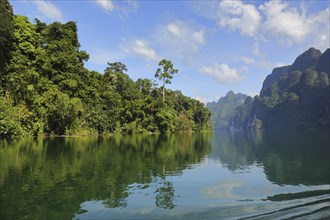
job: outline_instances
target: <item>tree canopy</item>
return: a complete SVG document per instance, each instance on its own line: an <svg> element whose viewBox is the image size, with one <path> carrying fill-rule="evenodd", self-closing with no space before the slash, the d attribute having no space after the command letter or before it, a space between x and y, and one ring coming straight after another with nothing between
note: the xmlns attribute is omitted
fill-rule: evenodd
<svg viewBox="0 0 330 220"><path fill-rule="evenodd" d="M168 60L164 59L159 62L159 64L160 68L158 68L155 74L155 77L161 81L162 81L162 93L163 101L165 101L165 84L171 84L171 79L173 78L173 74L177 73L179 71L176 69L174 69L172 62Z"/></svg>
<svg viewBox="0 0 330 220"><path fill-rule="evenodd" d="M169 84L173 74L177 72L171 61L163 60L158 64L164 69L159 69L156 74L163 83L163 87L158 87L151 79L139 79L135 82L129 77L126 65L120 62L109 62L103 73L87 70L83 64L89 59L88 53L80 49L76 23L71 21L63 24L59 22L47 24L37 19L32 23L26 17L19 15L12 15L12 10L7 1L1 0L1 22L0 31L7 34L0 36L2 66L0 78L0 136L10 137L24 135L35 135L52 134L56 135L87 134L126 133L145 132L160 133L184 131L194 131L209 128L209 122L210 112L198 101L183 95L179 92L167 90L167 98L165 102L165 84ZM2 23L5 19L13 23ZM3 50L3 45L10 49ZM6 51L6 59L2 55Z"/></svg>

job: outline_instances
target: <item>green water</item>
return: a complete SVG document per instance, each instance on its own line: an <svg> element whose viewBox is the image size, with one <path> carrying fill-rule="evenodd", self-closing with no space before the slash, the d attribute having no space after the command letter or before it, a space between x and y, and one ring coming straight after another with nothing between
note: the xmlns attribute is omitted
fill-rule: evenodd
<svg viewBox="0 0 330 220"><path fill-rule="evenodd" d="M138 135L132 136L94 137L42 138L8 141L0 140L0 220L25 219L158 219L279 219L287 218L302 219L320 219L330 217L330 146L328 133L200 133L163 136Z"/></svg>

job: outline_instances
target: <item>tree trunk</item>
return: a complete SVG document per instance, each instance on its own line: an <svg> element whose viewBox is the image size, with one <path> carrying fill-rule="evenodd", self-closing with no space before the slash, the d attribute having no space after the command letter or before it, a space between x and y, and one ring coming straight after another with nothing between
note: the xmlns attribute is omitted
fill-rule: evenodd
<svg viewBox="0 0 330 220"><path fill-rule="evenodd" d="M163 98L163 102L165 102L165 81L163 81L163 88L162 92Z"/></svg>

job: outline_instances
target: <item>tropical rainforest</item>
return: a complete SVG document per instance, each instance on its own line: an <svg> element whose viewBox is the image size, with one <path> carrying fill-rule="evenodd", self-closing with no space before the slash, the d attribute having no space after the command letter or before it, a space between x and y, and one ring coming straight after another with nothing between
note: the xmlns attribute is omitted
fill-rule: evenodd
<svg viewBox="0 0 330 220"><path fill-rule="evenodd" d="M324 53L314 48L310 48L302 54L298 56L292 65L275 68L270 75L268 75L264 81L260 94L254 97L246 97L243 104L238 105L237 100L241 102L244 100L239 98L238 94L230 94L220 100L216 103L210 103L207 105L213 114L222 114L216 118L212 116L212 121L216 128L225 128L231 130L326 130L330 130L330 88L329 84L330 52L328 48Z"/></svg>
<svg viewBox="0 0 330 220"><path fill-rule="evenodd" d="M118 62L108 63L104 73L89 70L83 65L89 58L88 52L80 49L76 23L71 21L64 24L57 22L47 24L37 19L33 22L29 21L27 17L13 14L12 6L5 0L0 0L0 132L0 136L5 137L28 135L60 135L122 133L172 133L180 131L193 131L211 128L209 124L210 112L201 102L185 96L179 91L173 91L165 87L178 71L169 60L161 60L155 70L155 77L161 84L159 88L155 80L149 79L138 79L134 81L129 77L125 64Z"/></svg>

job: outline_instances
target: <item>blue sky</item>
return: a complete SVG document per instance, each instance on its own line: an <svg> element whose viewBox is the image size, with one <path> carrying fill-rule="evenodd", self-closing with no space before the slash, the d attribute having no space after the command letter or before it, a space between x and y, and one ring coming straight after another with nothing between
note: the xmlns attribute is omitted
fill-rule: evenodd
<svg viewBox="0 0 330 220"><path fill-rule="evenodd" d="M134 80L141 78L153 79L160 60L164 58L171 60L179 72L174 77L169 87L174 90L180 90L186 95L204 102L217 100L231 90L253 96L259 93L264 79L271 72L274 67L293 63L295 58L310 47L314 47L324 52L329 46L329 0L299 1L271 1L251 0L247 1L233 0L229 1L207 0L172 1L168 0L154 1L148 0L70 0L42 1L24 0L9 0L14 8L14 13L28 16L32 22L35 17L47 23L58 21L64 22L76 21L78 25L78 31L81 48L90 54L90 58L85 66L90 70L95 70L103 74L108 62L122 62L127 66L130 77Z"/></svg>

